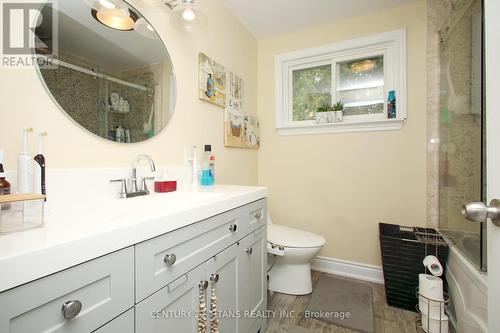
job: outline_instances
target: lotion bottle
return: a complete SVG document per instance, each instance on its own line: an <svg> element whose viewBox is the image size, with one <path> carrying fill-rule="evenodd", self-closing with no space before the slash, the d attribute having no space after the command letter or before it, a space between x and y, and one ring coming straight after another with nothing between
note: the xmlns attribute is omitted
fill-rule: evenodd
<svg viewBox="0 0 500 333"><path fill-rule="evenodd" d="M34 160L33 167L33 192L39 194L46 195L46 177L45 175L46 171L45 158L43 154L43 138L48 133L44 132L39 134L38 139L39 140L38 153L33 159Z"/></svg>
<svg viewBox="0 0 500 333"><path fill-rule="evenodd" d="M18 157L17 164L17 193L29 193L32 189L31 182L32 184L32 159L28 152L28 134L34 130L31 128L27 128L23 130L23 138L22 149Z"/></svg>

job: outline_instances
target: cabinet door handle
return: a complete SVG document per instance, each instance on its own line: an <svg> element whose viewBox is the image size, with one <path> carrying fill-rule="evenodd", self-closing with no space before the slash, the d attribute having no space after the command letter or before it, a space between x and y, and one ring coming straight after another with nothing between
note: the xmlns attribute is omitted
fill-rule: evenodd
<svg viewBox="0 0 500 333"><path fill-rule="evenodd" d="M229 226L229 230L232 232L236 232L237 230L237 226L236 224L232 224Z"/></svg>
<svg viewBox="0 0 500 333"><path fill-rule="evenodd" d="M254 214L255 219L260 220L262 218L262 214L260 211Z"/></svg>
<svg viewBox="0 0 500 333"><path fill-rule="evenodd" d="M249 255L252 255L253 253L253 248L249 247L251 248L246 248L245 252Z"/></svg>
<svg viewBox="0 0 500 333"><path fill-rule="evenodd" d="M166 254L164 258L164 263L170 266L174 265L176 261L176 255L174 254Z"/></svg>
<svg viewBox="0 0 500 333"><path fill-rule="evenodd" d="M64 318L68 320L71 320L75 318L80 312L82 308L82 304L81 302L77 300L72 300L74 301L69 301L65 302L62 306L62 311L61 309Z"/></svg>
<svg viewBox="0 0 500 333"><path fill-rule="evenodd" d="M205 290L207 289L209 285L208 281L204 280L205 281L200 281L199 286L201 288Z"/></svg>
<svg viewBox="0 0 500 333"><path fill-rule="evenodd" d="M216 284L219 280L219 274L211 274L210 278L210 282L213 284Z"/></svg>

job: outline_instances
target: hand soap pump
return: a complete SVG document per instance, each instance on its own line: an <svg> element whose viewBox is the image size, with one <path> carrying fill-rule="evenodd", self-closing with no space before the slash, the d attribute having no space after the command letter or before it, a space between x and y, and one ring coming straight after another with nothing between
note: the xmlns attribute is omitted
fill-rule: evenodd
<svg viewBox="0 0 500 333"><path fill-rule="evenodd" d="M32 164L32 159L28 152L28 134L34 130L31 128L27 128L23 130L23 138L22 149L18 157L17 166L17 193L29 193L31 190L31 182L32 180L30 176L32 174L31 170Z"/></svg>
<svg viewBox="0 0 500 333"><path fill-rule="evenodd" d="M38 138L39 142L38 153L34 158L33 182L34 186L33 187L33 192L39 194L46 195L46 183L45 170L46 172L45 158L43 154L43 138L48 133L44 132L39 134Z"/></svg>

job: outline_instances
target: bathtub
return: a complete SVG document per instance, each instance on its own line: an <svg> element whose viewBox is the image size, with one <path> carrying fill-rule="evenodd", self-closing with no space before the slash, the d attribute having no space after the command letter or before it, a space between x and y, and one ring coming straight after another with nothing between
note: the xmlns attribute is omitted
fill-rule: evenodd
<svg viewBox="0 0 500 333"><path fill-rule="evenodd" d="M449 315L452 328L452 332L461 333L487 333L487 277L486 273L480 271L463 256L456 246L451 246L447 266L446 277L448 284L448 292L450 296L451 304L449 311Z"/></svg>

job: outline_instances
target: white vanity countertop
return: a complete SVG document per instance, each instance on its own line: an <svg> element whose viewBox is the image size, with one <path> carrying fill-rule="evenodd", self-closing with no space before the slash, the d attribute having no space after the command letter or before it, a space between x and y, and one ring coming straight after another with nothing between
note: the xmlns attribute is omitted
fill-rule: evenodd
<svg viewBox="0 0 500 333"><path fill-rule="evenodd" d="M267 197L267 187L257 187L217 185L209 187L199 187L194 189L127 199L109 199L109 201L91 202L82 202L49 207L46 213L44 227L0 236L0 292L81 263L146 240L260 199Z"/></svg>

